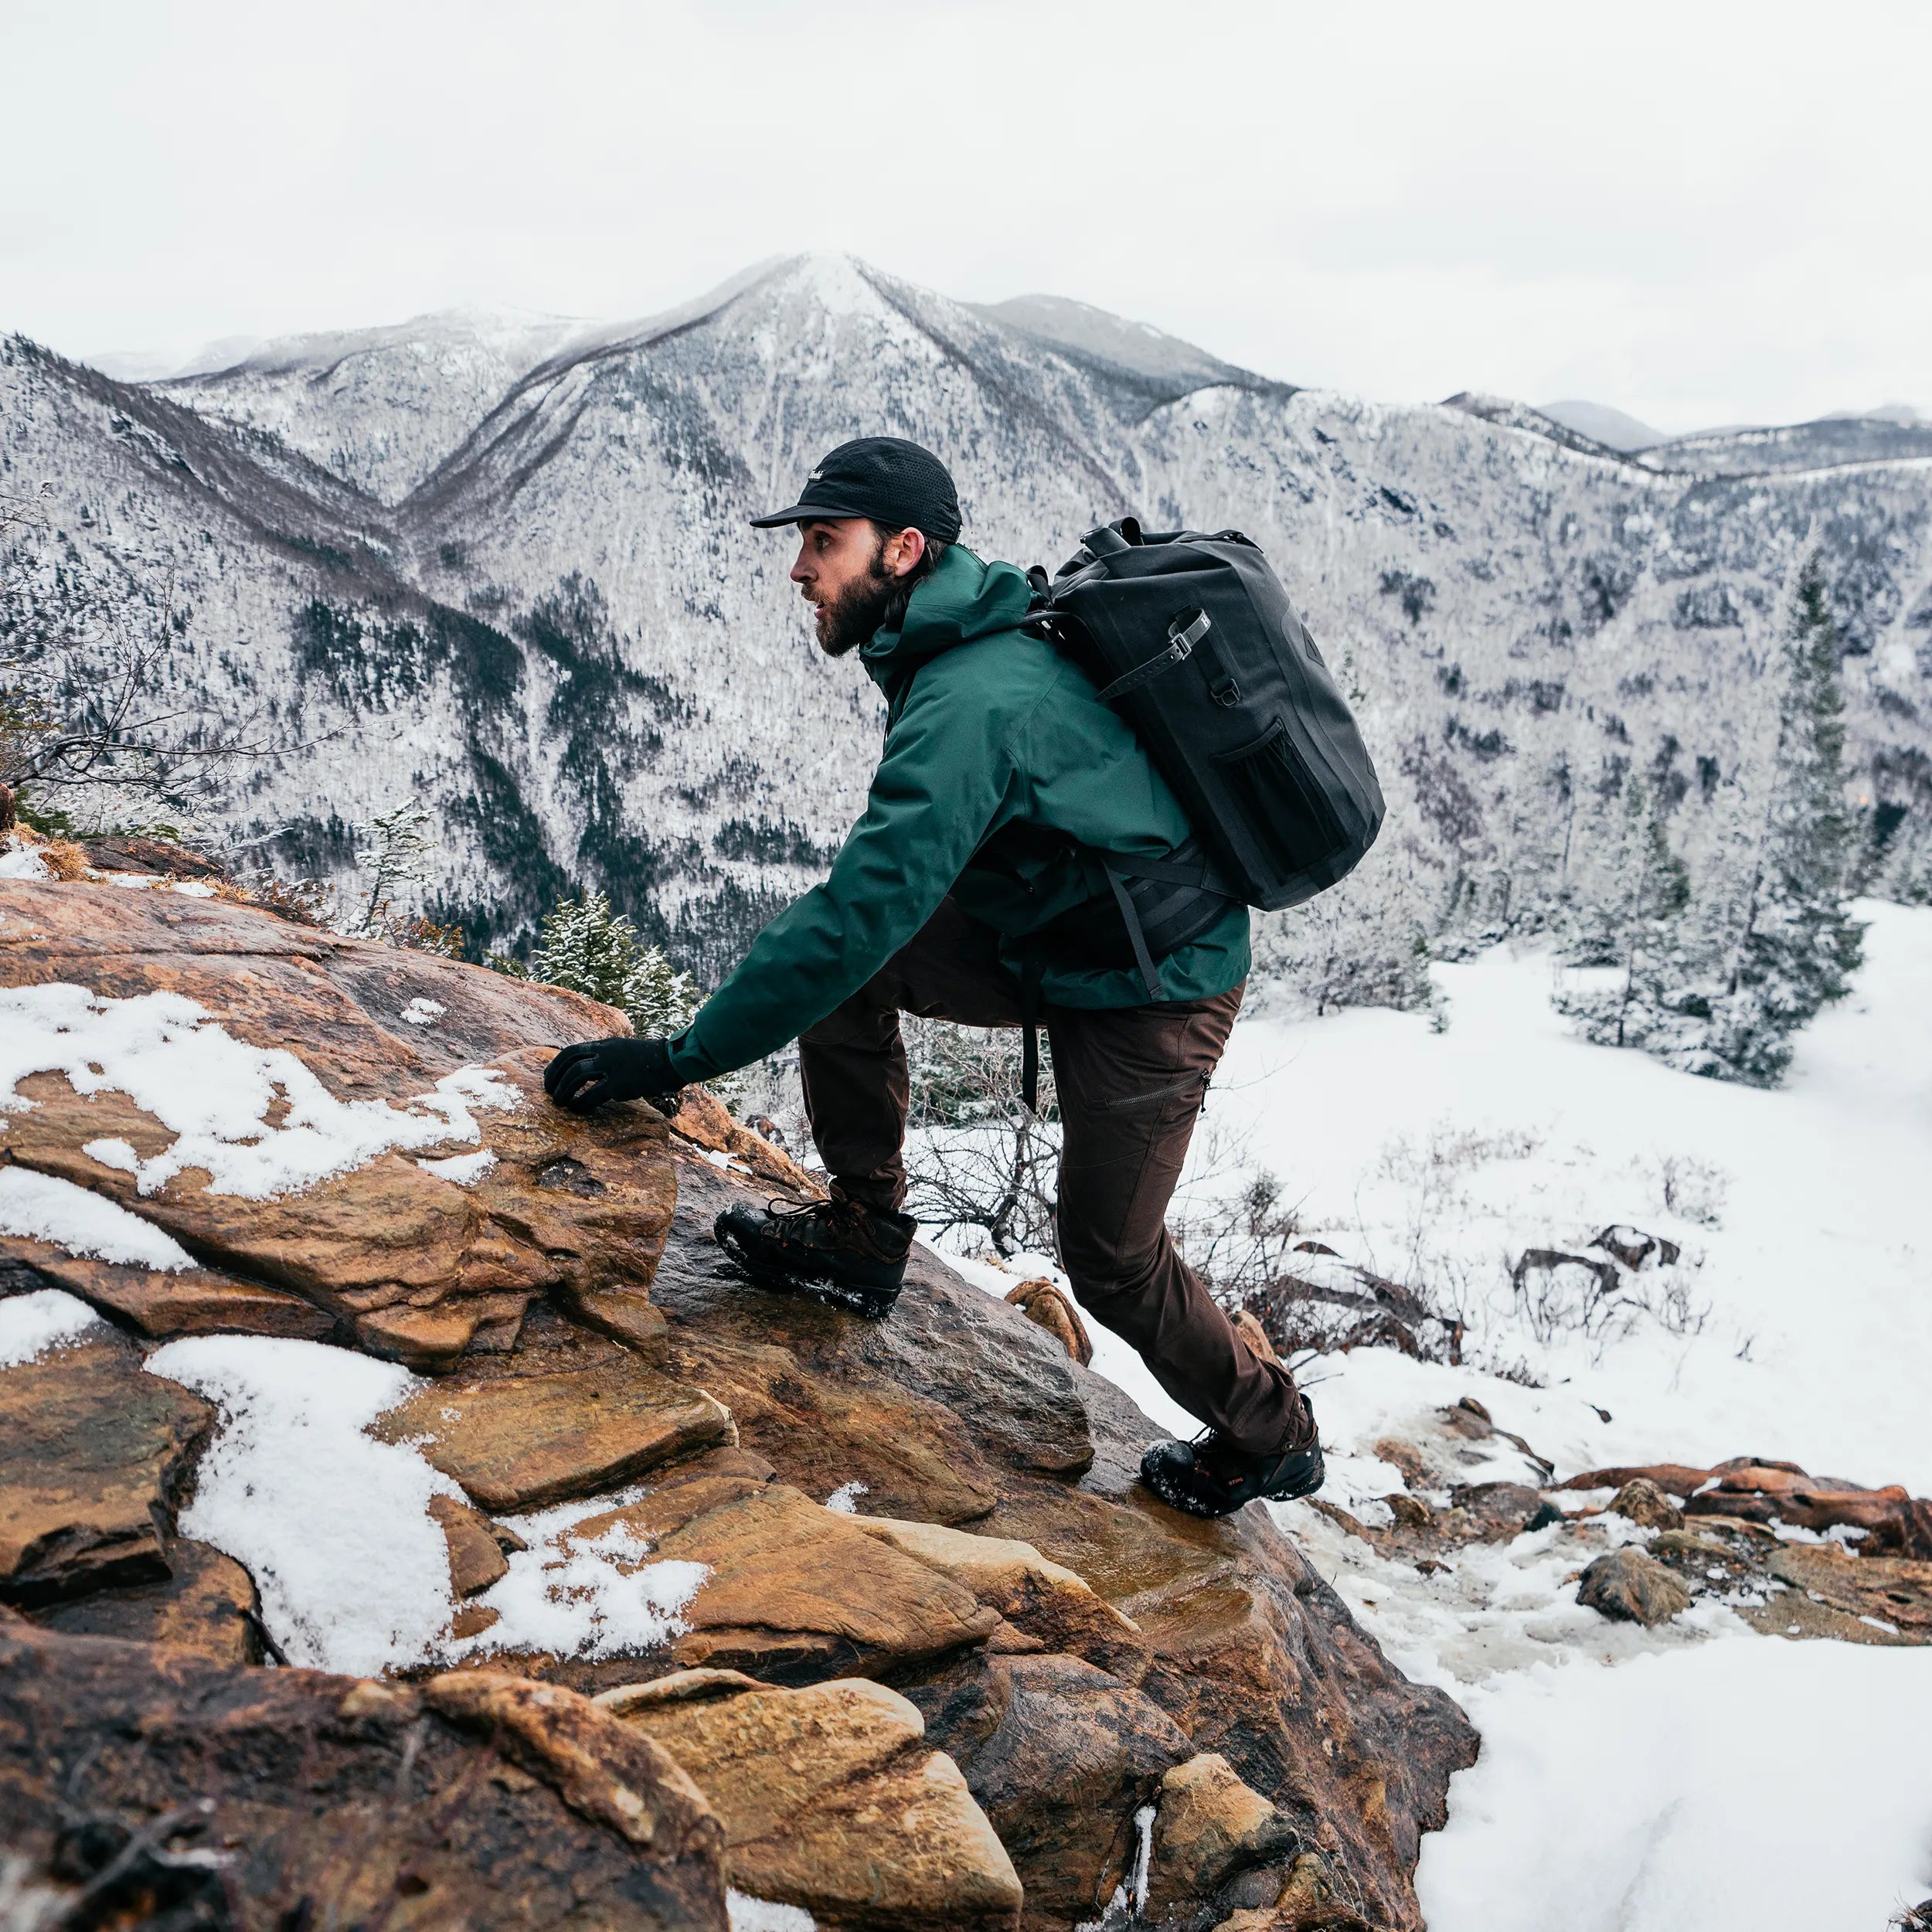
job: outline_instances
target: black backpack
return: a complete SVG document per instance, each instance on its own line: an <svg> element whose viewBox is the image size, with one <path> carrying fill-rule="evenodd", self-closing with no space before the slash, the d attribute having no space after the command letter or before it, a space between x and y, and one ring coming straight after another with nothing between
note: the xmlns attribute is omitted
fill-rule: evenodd
<svg viewBox="0 0 1932 1932"><path fill-rule="evenodd" d="M1370 758L1348 706L1318 648L1259 549L1238 531L1144 533L1131 517L1089 532L1080 550L1049 582L1038 568L1031 574L1037 598L1028 623L1066 645L1101 685L1100 696L1123 716L1182 802L1210 861L1202 883L1264 910L1301 904L1350 872L1375 842L1386 808ZM1138 862L1114 858L1115 869L1129 871Z"/></svg>
<svg viewBox="0 0 1932 1932"><path fill-rule="evenodd" d="M1155 962L1207 930L1233 900L1270 911L1301 903L1349 874L1374 843L1386 806L1366 747L1326 663L1259 549L1238 531L1145 533L1130 516L1087 532L1080 550L1050 580L1039 566L1028 573L1036 597L1026 625L1070 651L1100 685L1100 696L1124 717L1184 807L1195 835L1164 861L1082 850L1082 858L1111 885L1134 963L1153 1002L1165 997ZM1022 978L1026 1031L1022 1086L1029 1107L1035 1104L1038 1064L1034 1029L1043 944L1093 942L1091 913L1078 909L1037 937Z"/></svg>

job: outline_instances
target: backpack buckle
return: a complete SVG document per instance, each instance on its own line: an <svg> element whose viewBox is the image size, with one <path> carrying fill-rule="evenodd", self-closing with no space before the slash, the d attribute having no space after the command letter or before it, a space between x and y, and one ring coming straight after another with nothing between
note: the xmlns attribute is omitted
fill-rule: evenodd
<svg viewBox="0 0 1932 1932"><path fill-rule="evenodd" d="M1184 662L1211 628L1211 621L1205 611L1197 611L1193 613L1192 621L1182 628L1185 613L1174 619L1168 628L1168 661L1175 663Z"/></svg>

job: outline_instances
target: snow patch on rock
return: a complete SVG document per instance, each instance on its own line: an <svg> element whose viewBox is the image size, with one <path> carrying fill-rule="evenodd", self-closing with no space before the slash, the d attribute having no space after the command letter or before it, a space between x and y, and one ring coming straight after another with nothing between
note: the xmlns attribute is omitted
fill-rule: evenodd
<svg viewBox="0 0 1932 1932"><path fill-rule="evenodd" d="M151 1195L186 1168L206 1169L210 1192L262 1199L298 1192L386 1153L481 1140L476 1111L519 1107L522 1097L491 1069L460 1068L399 1108L384 1100L338 1100L294 1053L251 1046L233 1037L196 1002L175 992L155 992L121 999L98 998L80 985L57 984L0 990L0 1113L35 1104L17 1091L19 1081L37 1072L61 1072L82 1096L120 1090L177 1136L165 1151L143 1159L125 1140L97 1140L87 1150L104 1165L134 1175L141 1195ZM287 1106L278 1124L267 1119L278 1100Z"/></svg>
<svg viewBox="0 0 1932 1932"><path fill-rule="evenodd" d="M796 1906L760 1899L730 1889L726 1898L730 1932L816 1932L817 1922L809 1911Z"/></svg>
<svg viewBox="0 0 1932 1932"><path fill-rule="evenodd" d="M100 1317L84 1302L59 1290L47 1289L0 1300L0 1369L26 1365L54 1349L78 1340L95 1327L104 1325Z"/></svg>
<svg viewBox="0 0 1932 1932"><path fill-rule="evenodd" d="M363 1434L365 1426L420 1385L407 1369L352 1352L304 1341L226 1335L185 1338L166 1345L148 1358L146 1369L196 1391L217 1405L222 1420L199 1466L194 1500L179 1519L181 1533L209 1543L245 1565L255 1578L266 1624L292 1664L364 1675L427 1660L451 1611L447 1543L427 1509L434 1495L462 1495L411 1446L383 1444Z"/></svg>
<svg viewBox="0 0 1932 1932"><path fill-rule="evenodd" d="M498 1621L477 1637L451 1642L445 1653L454 1661L475 1651L528 1651L594 1660L656 1648L687 1629L679 1618L710 1573L706 1565L682 1561L651 1562L651 1545L621 1524L611 1525L593 1537L578 1534L579 1525L639 1498L646 1490L635 1487L618 1494L573 1502L505 1520L528 1547L508 1554L509 1573L471 1602L496 1612Z"/></svg>
<svg viewBox="0 0 1932 1932"><path fill-rule="evenodd" d="M0 1169L0 1234L46 1241L72 1254L174 1273L197 1266L185 1250L165 1231L105 1198L62 1179L10 1165Z"/></svg>
<svg viewBox="0 0 1932 1932"><path fill-rule="evenodd" d="M497 1165L497 1157L492 1151L485 1148L473 1153L437 1159L419 1159L417 1165L425 1172L464 1185L474 1185L486 1176Z"/></svg>

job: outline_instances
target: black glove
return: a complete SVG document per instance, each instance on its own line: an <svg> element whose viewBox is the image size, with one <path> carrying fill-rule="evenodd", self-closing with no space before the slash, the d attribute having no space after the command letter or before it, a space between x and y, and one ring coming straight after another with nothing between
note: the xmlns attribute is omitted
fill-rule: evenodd
<svg viewBox="0 0 1932 1932"><path fill-rule="evenodd" d="M555 1103L577 1114L585 1114L606 1101L647 1098L668 1114L674 1111L683 1083L672 1072L668 1042L663 1039L614 1037L568 1045L551 1060L543 1076L546 1092Z"/></svg>

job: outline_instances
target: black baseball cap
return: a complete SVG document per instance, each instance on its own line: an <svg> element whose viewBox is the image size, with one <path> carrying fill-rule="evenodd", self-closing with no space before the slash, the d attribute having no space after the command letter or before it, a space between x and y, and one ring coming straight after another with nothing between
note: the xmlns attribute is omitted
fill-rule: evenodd
<svg viewBox="0 0 1932 1932"><path fill-rule="evenodd" d="M950 472L934 454L910 440L891 437L869 437L848 441L828 454L811 472L800 500L790 507L750 519L757 528L821 520L866 517L890 529L917 528L927 538L948 543L957 541L963 525L956 492Z"/></svg>

